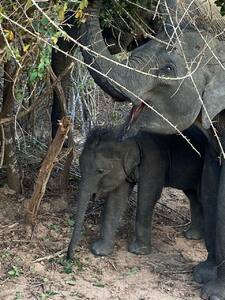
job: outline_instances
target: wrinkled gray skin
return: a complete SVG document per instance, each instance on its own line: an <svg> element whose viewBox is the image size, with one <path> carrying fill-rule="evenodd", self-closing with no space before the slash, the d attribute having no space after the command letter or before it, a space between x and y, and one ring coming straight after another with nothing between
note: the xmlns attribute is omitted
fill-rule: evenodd
<svg viewBox="0 0 225 300"><path fill-rule="evenodd" d="M206 142L204 136L195 128L191 128L187 133L193 144L198 148L202 155L201 159L181 137L176 135L164 136L142 132L137 135L137 136L124 141L118 141L117 135L111 130L107 129L97 129L93 131L87 140L80 158L80 166L82 178L80 185L80 195L78 201L78 208L75 220L75 225L67 256L73 258L74 250L79 240L84 217L89 200L95 195L107 195L106 200L100 238L92 244L92 252L96 255L108 255L112 253L115 240L115 234L127 205L127 201L134 185L138 182L138 199L135 230L135 238L129 247L129 251L138 254L148 254L151 250L151 227L154 207L161 194L162 190L164 186L170 186L183 190L190 200L192 222L189 228L185 233L187 238L198 239L202 237L203 225L202 208L198 198L199 186L202 170L204 153Z"/></svg>
<svg viewBox="0 0 225 300"><path fill-rule="evenodd" d="M140 105L140 100L134 94L151 105L159 112L182 131L195 123L204 131L209 140L209 144L206 155L202 183L202 201L205 218L205 236L208 253L208 259L196 267L194 274L196 280L205 284L202 289L201 298L215 300L225 300L225 177L225 163L219 147L211 128L208 116L214 121L214 125L225 149L225 116L223 112L225 108L225 100L224 71L221 66L225 59L224 43L204 31L200 31L203 39L198 32L182 23L183 29L178 41L177 34L173 35L171 46L167 46L154 40L148 42L132 52L128 62L128 66L153 74L154 78L124 67L128 61L121 62L123 66L113 63L114 58L110 55L101 37L98 19L98 6L101 1L91 1L91 5L87 10L89 16L83 30L81 41L84 45L91 45L90 49L99 53L112 61L104 59L99 56L95 57L90 51L83 51L83 56L86 63L91 64L90 71L94 79L99 86L116 100L129 101L136 105ZM174 134L176 130L153 111L145 107L132 128L133 132L143 129L160 134ZM163 32L159 33L156 37L168 43L168 35L172 37L171 25L168 21ZM171 80L177 78L187 75L187 65L192 62L191 71L195 70L192 77L188 77L183 80ZM203 108L200 96L209 114L207 115ZM208 41L210 48L206 46L204 39ZM215 56L219 59L220 63L216 60ZM173 4L177 1L169 1ZM103 75L96 72L100 71ZM184 61L184 53L186 58Z"/></svg>
<svg viewBox="0 0 225 300"><path fill-rule="evenodd" d="M127 19L127 15L121 14L123 15L114 16L115 19L112 20L112 26L103 29L102 33L105 41L111 54L117 54L123 51L128 51L137 47L149 40L131 19ZM51 63L53 71L58 78L70 65L73 61L73 59L65 55L61 52L54 49L52 51L52 58ZM64 109L61 102L58 98L57 92L53 91L53 102L51 114L52 132L52 136L54 139L58 126L58 121L62 118ZM74 15L74 11L67 12L65 24L62 26L66 33L74 39L78 39L80 32L78 23ZM146 24L147 29L153 32L159 29L161 25L157 22L157 26L151 22L153 13L149 11L145 11L141 13L141 19L143 24ZM76 49L76 45L68 39L60 38L57 43L57 47L67 53L73 55ZM71 90L71 88L67 85L70 84L69 76L71 74L67 72L67 74L61 78L62 88L63 86L66 99L68 101L69 95L67 97L67 89ZM65 103L69 114L70 112L70 103Z"/></svg>

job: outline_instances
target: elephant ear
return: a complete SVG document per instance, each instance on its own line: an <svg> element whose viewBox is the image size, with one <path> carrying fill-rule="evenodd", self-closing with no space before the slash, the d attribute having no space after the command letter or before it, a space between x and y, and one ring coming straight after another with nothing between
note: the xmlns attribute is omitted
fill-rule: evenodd
<svg viewBox="0 0 225 300"><path fill-rule="evenodd" d="M133 169L139 165L140 161L140 156L141 156L139 148L135 141L128 141L130 142L126 142L126 144L124 148L125 150L123 161L123 165L125 173L129 175L132 171Z"/></svg>
<svg viewBox="0 0 225 300"><path fill-rule="evenodd" d="M209 117L209 119L207 115L204 108L202 108L202 124L205 129L209 129L211 125L209 120L213 120L221 111L225 109L225 75L224 71L222 71L218 73L214 75L214 76L206 86L203 96L203 102L208 113Z"/></svg>

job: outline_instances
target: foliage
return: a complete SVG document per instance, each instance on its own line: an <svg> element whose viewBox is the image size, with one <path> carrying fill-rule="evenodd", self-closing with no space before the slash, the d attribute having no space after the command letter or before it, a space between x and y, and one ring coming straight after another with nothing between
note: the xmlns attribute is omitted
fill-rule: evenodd
<svg viewBox="0 0 225 300"><path fill-rule="evenodd" d="M9 277L11 278L15 278L20 276L22 271L21 270L20 268L16 266L12 266L12 267L8 272Z"/></svg>
<svg viewBox="0 0 225 300"><path fill-rule="evenodd" d="M54 291L48 290L44 292L42 294L41 292L40 298L43 300L51 298L57 295L58 293Z"/></svg>
<svg viewBox="0 0 225 300"><path fill-rule="evenodd" d="M56 45L59 37L64 35L56 27L62 25L66 14L68 11L72 11L75 17L82 22L85 21L85 15L84 11L88 4L88 0L75 0L71 1L61 0L37 2L37 5L41 8L40 10L34 5L34 1L30 0L19 3L12 0L2 0L0 6L0 23L2 27L2 33L7 41L5 41L5 50L4 61L6 61L13 56L18 62L22 63L25 57L36 57L33 61L33 65L28 68L29 78L31 82L44 78L44 73L50 62L51 47L45 45L42 41L44 40L53 45ZM137 8L136 6L124 0L117 2L110 0L104 0L102 5L103 9L101 15L102 25L110 26L113 17L117 14L121 14L124 9L132 14ZM143 1L137 0L133 2L143 6L151 7L153 0L145 0ZM13 15L13 21L18 23L20 25L17 25L5 17ZM52 21L52 24L49 20L49 17Z"/></svg>
<svg viewBox="0 0 225 300"><path fill-rule="evenodd" d="M50 14L52 19L57 25L61 25L67 8L66 2L58 1L54 4L50 1L43 3L40 11L34 7L31 0L25 1L19 4L18 2L13 1L3 0L0 7L0 13L2 13L0 20L1 29L4 42L3 62L7 61L13 57L21 68L23 68L28 77L30 84L45 78L47 68L50 64L51 52L51 47L42 42L39 37L54 45L57 43L58 38L62 35L53 24L50 23L48 19L43 13L43 11L46 15ZM13 15L13 22L7 17Z"/></svg>
<svg viewBox="0 0 225 300"><path fill-rule="evenodd" d="M5 62L12 58L14 59L26 75L29 83L32 84L45 79L47 71L51 61L51 52L52 46L57 47L57 42L60 37L63 37L63 33L59 29L63 24L67 12L71 10L77 21L85 22L85 9L88 4L88 0L60 0L36 2L32 0L20 1L16 2L12 0L2 0L0 6L0 45L3 40L3 51L1 46L2 57L0 62ZM111 26L111 23L115 16L121 15L126 11L134 17L138 11L140 6L150 8L158 0L133 0L132 2L125 0L116 1L112 0L103 0L100 18L102 26ZM225 15L225 4L223 0L216 0L215 3L221 7L221 14ZM18 98L21 98L21 93L18 93Z"/></svg>
<svg viewBox="0 0 225 300"><path fill-rule="evenodd" d="M114 18L119 15L122 15L124 11L125 11L129 12L133 17L138 10L138 6L133 5L136 4L142 7L144 7L148 8L152 7L154 0L139 0L133 1L131 2L135 4L131 4L126 0L123 0L116 2L112 0L104 0L102 6L104 8L101 13L101 19L100 17L101 24L104 28L104 26L109 27L111 24Z"/></svg>
<svg viewBox="0 0 225 300"><path fill-rule="evenodd" d="M14 84L14 96L16 101L21 104L30 98L28 94L33 88L36 89L41 82L46 82L46 78L51 62L51 55L52 47L57 48L57 42L60 37L66 39L62 29L69 10L77 21L77 25L80 22L85 22L85 9L88 4L88 0L68 0L38 1L30 0L22 1L2 0L0 6L0 64L13 60L18 67ZM110 26L115 15L122 14L125 9L132 14L137 10L136 6L124 0L119 1L107 0L103 0L102 7L101 18L100 18L102 26ZM152 0L134 0L134 3L142 5L151 5ZM30 90L27 87L29 84Z"/></svg>
<svg viewBox="0 0 225 300"><path fill-rule="evenodd" d="M216 5L220 7L220 12L222 16L225 16L225 1L223 0L216 0L215 3Z"/></svg>

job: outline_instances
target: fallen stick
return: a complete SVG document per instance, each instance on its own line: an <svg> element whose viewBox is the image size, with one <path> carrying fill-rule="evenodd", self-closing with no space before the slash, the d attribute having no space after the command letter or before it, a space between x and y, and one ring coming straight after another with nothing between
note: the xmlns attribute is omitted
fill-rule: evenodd
<svg viewBox="0 0 225 300"><path fill-rule="evenodd" d="M64 254L67 250L67 248L65 248L55 253L54 254L39 258L31 262L34 263L41 262L41 261L53 259L53 258L62 256L62 254Z"/></svg>
<svg viewBox="0 0 225 300"><path fill-rule="evenodd" d="M38 177L36 181L33 194L27 206L26 218L26 222L27 226L26 225L27 235L31 228L32 232L33 231L35 224L38 211L41 201L45 193L47 183L49 179L52 170L54 166L57 161L57 158L61 150L68 133L71 127L71 120L67 117L63 117L59 124L59 126L55 137L48 149L45 158L39 171Z"/></svg>
<svg viewBox="0 0 225 300"><path fill-rule="evenodd" d="M9 225L3 225L5 226L1 227L0 234L4 232L5 231L6 231L10 230L19 225L19 224L17 221L16 223Z"/></svg>

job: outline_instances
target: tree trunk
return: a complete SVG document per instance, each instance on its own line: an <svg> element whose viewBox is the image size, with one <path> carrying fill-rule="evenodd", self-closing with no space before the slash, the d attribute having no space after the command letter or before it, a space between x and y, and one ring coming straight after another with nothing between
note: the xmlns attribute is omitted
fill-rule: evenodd
<svg viewBox="0 0 225 300"><path fill-rule="evenodd" d="M4 141L1 142L5 144L4 155L4 164L6 167L7 173L8 187L16 191L17 193L21 193L21 181L20 174L21 174L16 154L15 131L15 127L12 125L3 125L4 137ZM2 110L0 114L1 117L9 117L13 116L13 112L15 103L13 92L13 84L15 75L17 70L15 66L13 66L12 62L8 61L4 66L4 78L3 99Z"/></svg>
<svg viewBox="0 0 225 300"><path fill-rule="evenodd" d="M58 126L58 120L61 120L62 117L68 115L73 121L74 117L74 112L73 93L71 92L73 88L72 85L72 75L74 67L74 64L72 59L66 56L62 53L53 49L52 58L52 69L55 76L54 80L60 77L60 81L55 87L53 93L53 103L51 116L52 126L52 136L54 139ZM74 54L74 45L60 38L58 44L59 48L66 52L70 52L70 54Z"/></svg>

